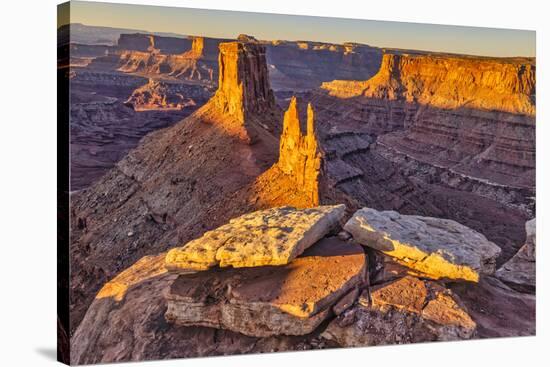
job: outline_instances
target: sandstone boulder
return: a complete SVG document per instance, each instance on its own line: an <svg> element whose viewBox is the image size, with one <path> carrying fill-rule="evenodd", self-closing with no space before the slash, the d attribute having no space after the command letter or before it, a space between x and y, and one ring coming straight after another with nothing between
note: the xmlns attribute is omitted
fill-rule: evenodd
<svg viewBox="0 0 550 367"><path fill-rule="evenodd" d="M170 250L166 258L166 267L170 270L180 272L191 272L204 270L217 265L221 267L250 267L287 264L328 233L336 226L344 214L345 205L337 205L303 209L297 209L290 207L273 208L247 214L230 220L229 223L206 233L201 237L188 243L183 247Z"/></svg>
<svg viewBox="0 0 550 367"><path fill-rule="evenodd" d="M526 222L526 242L515 255L496 272L497 277L511 286L519 290L534 291L536 287L536 218Z"/></svg>
<svg viewBox="0 0 550 367"><path fill-rule="evenodd" d="M355 213L351 219L345 224L345 230L351 233L357 242L380 251L392 257L399 263L426 277L434 279L445 278L478 282L480 274L494 274L496 261L501 251L499 247L488 240L481 234L452 220L408 215L402 215L394 211L379 211L368 208L363 208Z"/></svg>
<svg viewBox="0 0 550 367"><path fill-rule="evenodd" d="M238 269L215 269L188 275L180 275L172 285L167 296L168 309L166 313L167 320L183 326L204 326L235 331L249 336L264 337L275 335L304 335L313 332L319 324L331 314L331 306L349 291L363 282L366 269L366 258L360 246L341 241L335 236L320 241L310 248L301 256L288 265L276 267L272 266Z"/></svg>
<svg viewBox="0 0 550 367"><path fill-rule="evenodd" d="M166 322L164 315L167 309L165 295L178 275L165 272L163 261L166 254L162 253L158 255L145 257L124 271L124 276L118 277L107 283L89 307L84 318L71 339L71 363L75 365L152 360L238 354L324 348L325 340L319 338L315 333L303 336L275 336L267 338L255 338L225 330L201 327L182 327ZM117 293L117 288L125 290Z"/></svg>
<svg viewBox="0 0 550 367"><path fill-rule="evenodd" d="M333 320L321 336L334 342L343 347L349 347L408 343L417 342L468 339L475 335L476 325L465 310L457 301L456 296L436 282L430 281L423 281L410 275L397 280L372 288L370 295L367 291L363 292L356 305Z"/></svg>

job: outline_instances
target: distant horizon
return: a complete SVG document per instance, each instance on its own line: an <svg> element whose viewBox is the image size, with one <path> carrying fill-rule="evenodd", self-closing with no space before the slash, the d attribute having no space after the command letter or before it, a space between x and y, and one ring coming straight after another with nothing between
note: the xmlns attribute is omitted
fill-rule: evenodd
<svg viewBox="0 0 550 367"><path fill-rule="evenodd" d="M536 31L520 30L398 22L340 18L213 10L191 8L122 4L79 1L71 1L70 23L79 23L86 26L118 28L150 33L170 33L185 36L198 36L236 39L239 34L247 34L261 40L307 41L338 44L349 43L358 43L380 48L491 57L536 57ZM60 25L69 23L61 21Z"/></svg>

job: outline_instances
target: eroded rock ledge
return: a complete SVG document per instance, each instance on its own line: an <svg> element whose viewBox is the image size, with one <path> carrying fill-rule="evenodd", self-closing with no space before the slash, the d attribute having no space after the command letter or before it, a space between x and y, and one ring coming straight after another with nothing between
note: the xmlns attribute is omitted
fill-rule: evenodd
<svg viewBox="0 0 550 367"><path fill-rule="evenodd" d="M366 269L366 258L360 246L350 244L333 237L322 240L310 248L301 256L288 265L278 267L270 266L257 267L244 269L212 270L191 275L182 275L173 283L167 296L168 309L166 315L167 320L186 326L204 326L230 330L251 336L263 337L275 335L302 335L312 333L320 323L330 316L330 306L352 288L362 284Z"/></svg>

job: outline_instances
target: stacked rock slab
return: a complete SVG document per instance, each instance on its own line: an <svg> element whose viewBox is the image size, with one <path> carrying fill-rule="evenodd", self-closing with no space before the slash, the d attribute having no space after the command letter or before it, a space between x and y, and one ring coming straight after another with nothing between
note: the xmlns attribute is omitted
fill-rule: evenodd
<svg viewBox="0 0 550 367"><path fill-rule="evenodd" d="M247 214L233 219L227 224L206 233L201 237L188 243L183 247L170 250L166 258L166 267L172 271L181 272L187 272L202 271L217 265L221 267L249 267L273 265L284 265L289 263L306 249L322 238L335 227L343 216L345 209L344 204L334 206L324 206L299 210L291 207L272 208Z"/></svg>
<svg viewBox="0 0 550 367"><path fill-rule="evenodd" d="M526 222L526 242L515 255L496 272L497 277L512 287L522 291L534 291L536 287L536 218Z"/></svg>
<svg viewBox="0 0 550 367"><path fill-rule="evenodd" d="M344 347L351 347L418 342L468 339L472 337L476 330L476 324L459 304L452 293L434 281L424 281L408 275L400 279L372 288L370 295L364 291L357 304L333 320L322 334L325 339L331 340Z"/></svg>
<svg viewBox="0 0 550 367"><path fill-rule="evenodd" d="M491 274L495 272L496 260L501 251L499 247L486 239L483 235L454 221L445 219L408 215L402 215L394 211L379 211L368 208L363 208L355 213L351 219L344 226L345 230L352 234L355 240L361 244L382 252L390 256L397 262L428 278L461 280L477 282L482 274Z"/></svg>
<svg viewBox="0 0 550 367"><path fill-rule="evenodd" d="M304 335L313 332L331 313L331 306L349 291L363 282L366 269L366 257L360 246L341 241L336 237L329 237L322 240L306 250L304 254L285 266L269 266L235 269L214 269L189 275L180 275L172 285L166 298L168 307L165 317L168 321L185 326L203 326L229 330L250 336L263 337L278 335Z"/></svg>

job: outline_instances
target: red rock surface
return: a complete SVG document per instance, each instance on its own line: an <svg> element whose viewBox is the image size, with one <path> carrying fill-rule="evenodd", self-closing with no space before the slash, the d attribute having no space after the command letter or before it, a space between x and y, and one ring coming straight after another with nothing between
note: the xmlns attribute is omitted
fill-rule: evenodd
<svg viewBox="0 0 550 367"><path fill-rule="evenodd" d="M255 78L251 80L222 79L237 84L232 86L221 85L216 96L192 115L171 128L150 134L143 139L139 147L131 152L91 188L75 194L71 204L73 215L71 251L71 262L81 270L73 276L71 299L72 331L76 328L92 298L100 286L130 264L145 255L157 253L186 242L207 230L221 225L229 219L256 207L255 203L249 201L248 189L259 175L276 161L277 139L261 126L273 126L283 118L275 105L270 113L265 113L268 101L260 105L255 101L260 100L253 92L260 89L240 89L238 85L252 86L260 80L268 81L249 74L238 74L242 79ZM251 47L234 47L235 52L224 60L228 69L242 70L246 67L264 62L261 46ZM245 116L245 122L219 108L220 95L224 100L241 101L239 116ZM241 95L223 95L239 90ZM256 70L266 70L264 65Z"/></svg>

